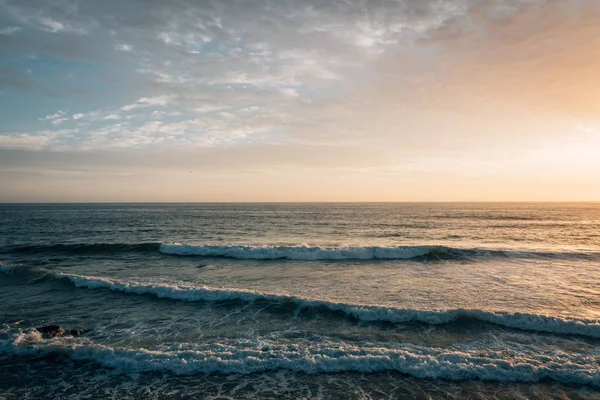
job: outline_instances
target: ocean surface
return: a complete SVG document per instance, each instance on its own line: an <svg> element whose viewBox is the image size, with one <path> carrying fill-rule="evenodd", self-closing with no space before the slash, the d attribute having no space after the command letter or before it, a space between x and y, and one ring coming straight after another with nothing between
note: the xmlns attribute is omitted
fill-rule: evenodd
<svg viewBox="0 0 600 400"><path fill-rule="evenodd" d="M168 399L309 398L336 399L568 399L600 399L600 204L399 204L182 204L0 205L0 399ZM45 338L34 328L48 325L90 330L82 336Z"/></svg>

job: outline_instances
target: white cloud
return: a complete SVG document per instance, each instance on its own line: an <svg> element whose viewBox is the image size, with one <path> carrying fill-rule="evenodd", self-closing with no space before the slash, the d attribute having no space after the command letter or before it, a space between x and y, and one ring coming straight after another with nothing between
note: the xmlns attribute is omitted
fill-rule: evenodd
<svg viewBox="0 0 600 400"><path fill-rule="evenodd" d="M73 120L78 120L83 118L87 115L83 113L75 113L77 114L73 114L72 117Z"/></svg>
<svg viewBox="0 0 600 400"><path fill-rule="evenodd" d="M280 90L283 95L290 98L294 98L299 97L299 94L297 90L292 88L283 88Z"/></svg>
<svg viewBox="0 0 600 400"><path fill-rule="evenodd" d="M173 30L166 32L162 32L157 35L157 38L162 42L167 45L177 46L192 47L192 48L201 46L201 45L210 41L211 37L205 33L191 32L181 32Z"/></svg>
<svg viewBox="0 0 600 400"><path fill-rule="evenodd" d="M59 110L55 114L51 114L44 116L46 117L40 118L43 120L54 120L64 116L65 114L66 116L66 111Z"/></svg>
<svg viewBox="0 0 600 400"><path fill-rule="evenodd" d="M154 97L144 97L139 99L137 103L141 105L146 105L151 106L158 105L163 106L167 104L170 99L170 96L158 96Z"/></svg>
<svg viewBox="0 0 600 400"><path fill-rule="evenodd" d="M142 107L157 106L165 106L169 102L171 97L167 95L161 95L163 96L147 97L143 97L139 99L134 103L121 107L120 111L129 111L138 108Z"/></svg>
<svg viewBox="0 0 600 400"><path fill-rule="evenodd" d="M0 35L12 35L12 34L22 30L22 28L17 26L6 26L8 27L0 28Z"/></svg>
<svg viewBox="0 0 600 400"><path fill-rule="evenodd" d="M156 70L149 69L145 68L142 68L135 71L141 74L148 75L153 75L156 77L156 81L159 82L171 83L172 82L181 83L191 80L182 76L175 77L171 74L169 74Z"/></svg>
<svg viewBox="0 0 600 400"><path fill-rule="evenodd" d="M2 4L3 11L17 22L18 22L46 32L57 33L72 33L80 35L84 35L88 32L88 28L95 24L92 21L80 18L72 7L66 2L62 4L56 4L51 8L47 7L47 4L38 4L34 1L19 1L15 4ZM0 4L8 1L4 0ZM68 9L60 9L64 7Z"/></svg>
<svg viewBox="0 0 600 400"><path fill-rule="evenodd" d="M53 18L45 16L37 16L37 27L43 30L54 33L60 33L65 32L67 33L86 34L87 30L81 27L75 26L67 22L63 22Z"/></svg>
<svg viewBox="0 0 600 400"><path fill-rule="evenodd" d="M121 52L131 52L133 51L133 47L131 45L125 44L118 44L116 45L115 46L115 50Z"/></svg>
<svg viewBox="0 0 600 400"><path fill-rule="evenodd" d="M12 133L4 135L0 135L0 148L16 149L39 150L48 146L56 139L62 136L78 132L78 129L64 129L60 130L43 130L32 133Z"/></svg>
<svg viewBox="0 0 600 400"><path fill-rule="evenodd" d="M70 119L65 117L63 118L56 118L51 120L51 121L53 125L57 125L61 124L66 121Z"/></svg>
<svg viewBox="0 0 600 400"><path fill-rule="evenodd" d="M196 107L192 110L198 113L205 113L212 112L220 110L227 108L227 106L220 104L222 105L216 104L208 104L198 107Z"/></svg>
<svg viewBox="0 0 600 400"><path fill-rule="evenodd" d="M48 30L52 32L58 32L65 31L66 29L65 25L62 23L58 21L48 17L40 17L39 19L39 23Z"/></svg>
<svg viewBox="0 0 600 400"><path fill-rule="evenodd" d="M45 146L52 138L45 136L38 136L26 134L19 134L15 135L0 135L0 148L19 149L39 149Z"/></svg>

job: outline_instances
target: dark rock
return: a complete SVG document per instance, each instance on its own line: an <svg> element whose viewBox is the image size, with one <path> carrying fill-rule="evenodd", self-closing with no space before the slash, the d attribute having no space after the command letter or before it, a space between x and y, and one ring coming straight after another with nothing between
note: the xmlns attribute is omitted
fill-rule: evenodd
<svg viewBox="0 0 600 400"><path fill-rule="evenodd" d="M36 328L42 335L45 338L52 338L63 335L65 333L64 329L57 325L47 325L49 326L45 326L37 328Z"/></svg>
<svg viewBox="0 0 600 400"><path fill-rule="evenodd" d="M53 338L61 336L70 336L77 337L90 331L88 330L67 330L57 325L49 325L45 326L36 328L37 331L41 333L43 338Z"/></svg>
<svg viewBox="0 0 600 400"><path fill-rule="evenodd" d="M70 330L69 332L71 336L72 336L76 337L84 334L90 331L91 330Z"/></svg>

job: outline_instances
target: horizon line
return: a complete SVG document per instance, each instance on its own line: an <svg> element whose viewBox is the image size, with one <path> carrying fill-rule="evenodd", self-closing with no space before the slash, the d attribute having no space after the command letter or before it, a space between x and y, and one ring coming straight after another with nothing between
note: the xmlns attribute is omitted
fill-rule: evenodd
<svg viewBox="0 0 600 400"><path fill-rule="evenodd" d="M538 204L543 203L550 204L581 203L600 203L600 200L476 200L472 201L464 200L448 201L444 200L436 201L429 200L419 201L404 201L400 200L398 201L121 201L111 201L67 202L46 202L42 201L36 202L4 202L0 201L0 205L90 205L113 204L211 204L436 204L465 203L496 204L500 203L509 204Z"/></svg>

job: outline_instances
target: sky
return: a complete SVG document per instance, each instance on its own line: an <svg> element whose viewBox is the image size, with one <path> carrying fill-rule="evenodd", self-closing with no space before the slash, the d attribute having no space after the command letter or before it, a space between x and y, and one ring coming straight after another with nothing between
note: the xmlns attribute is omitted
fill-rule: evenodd
<svg viewBox="0 0 600 400"><path fill-rule="evenodd" d="M241 0L0 0L0 202L123 202L350 201L600 201L600 0Z"/></svg>

